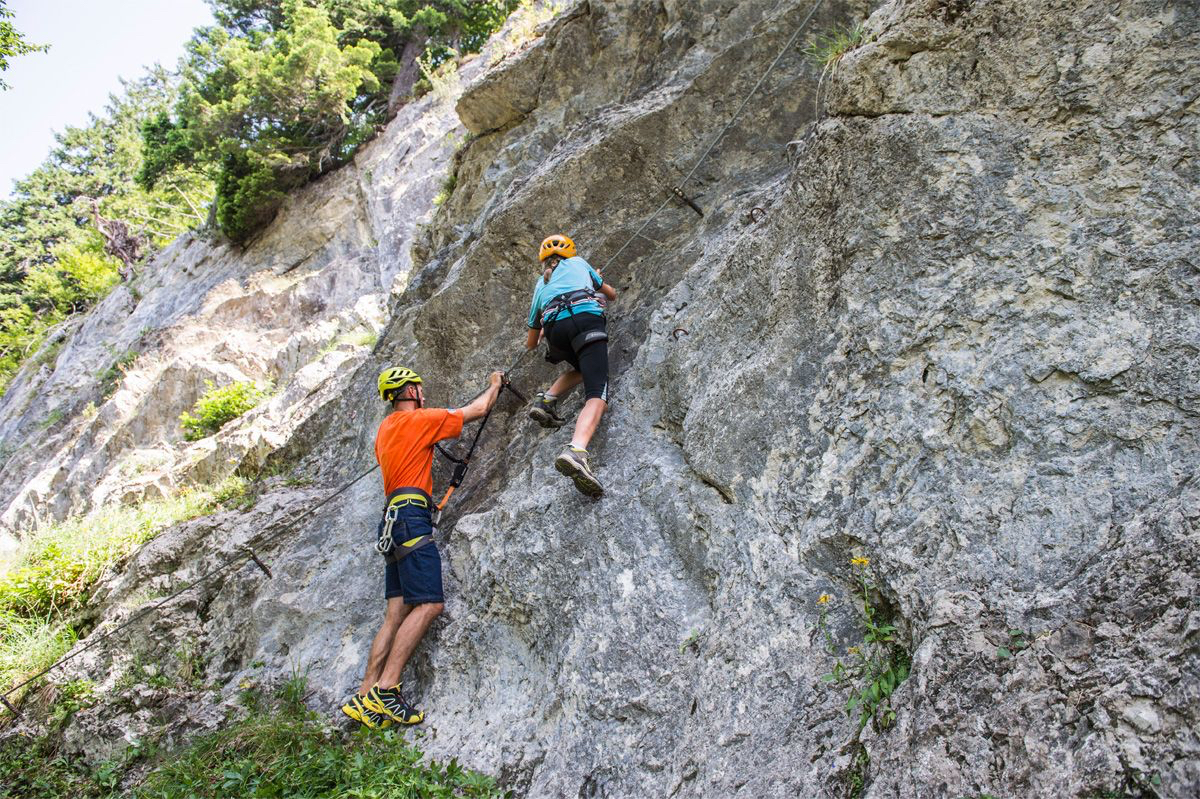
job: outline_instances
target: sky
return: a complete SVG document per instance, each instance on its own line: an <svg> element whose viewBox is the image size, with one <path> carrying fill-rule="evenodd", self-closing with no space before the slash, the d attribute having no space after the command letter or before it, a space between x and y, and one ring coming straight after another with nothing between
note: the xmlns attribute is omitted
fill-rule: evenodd
<svg viewBox="0 0 1200 799"><path fill-rule="evenodd" d="M9 20L30 44L50 44L50 51L12 58L3 76L12 89L0 92L0 200L10 196L13 181L28 174L44 160L53 144L53 133L71 125L86 125L89 112L101 114L111 93L120 92L119 78L137 78L147 66L158 62L173 69L193 28L212 23L211 9L203 0L9 0L7 7L15 16Z"/></svg>

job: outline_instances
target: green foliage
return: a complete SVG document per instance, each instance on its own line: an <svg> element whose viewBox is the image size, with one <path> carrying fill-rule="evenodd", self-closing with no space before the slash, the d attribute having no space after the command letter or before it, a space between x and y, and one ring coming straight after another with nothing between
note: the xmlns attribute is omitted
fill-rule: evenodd
<svg viewBox="0 0 1200 799"><path fill-rule="evenodd" d="M844 659L838 656L831 672L822 677L823 682L846 687L848 694L845 710L850 717L858 716L859 730L872 718L881 729L890 726L897 716L891 706L890 697L897 687L908 677L911 664L909 656L897 640L895 626L884 621L880 610L873 602L874 587L868 580L868 558L853 558L851 562L858 574L859 584L854 600L860 628L863 634L862 643L847 648ZM827 648L832 652L834 645L827 626L827 604L831 596L823 594L818 600L820 611L818 626L826 636Z"/></svg>
<svg viewBox="0 0 1200 799"><path fill-rule="evenodd" d="M254 711L212 733L196 738L187 748L167 753L136 747L123 758L89 769L82 761L57 753L49 735L33 739L17 736L0 743L0 799L58 799L66 795L82 799L111 799L119 795L137 799L195 799L239 797L303 797L307 799L388 799L404 797L427 799L499 799L504 795L490 777L462 768L455 759L447 763L425 762L421 753L394 730L343 733L303 706L304 680L294 677L274 697L247 690L246 706ZM148 760L155 765L140 784L119 792L118 788L132 764Z"/></svg>
<svg viewBox="0 0 1200 799"><path fill-rule="evenodd" d="M185 431L185 438L190 441L199 440L216 432L229 421L238 417L258 404L267 396L267 392L259 389L251 382L237 382L217 388L211 380L205 380L207 389L195 403L191 413L186 411L180 415L180 422Z"/></svg>
<svg viewBox="0 0 1200 799"><path fill-rule="evenodd" d="M476 52L518 3L514 0L212 0L218 25L196 31L183 63L181 94L172 108L145 119L141 128L146 157L137 177L139 185L148 190L158 185L162 175L183 170L212 176L216 184L215 219L218 229L236 243L244 243L274 216L287 191L346 162L385 118L392 81L397 71L396 53L414 40L426 47L422 68L435 71L461 51Z"/></svg>
<svg viewBox="0 0 1200 799"><path fill-rule="evenodd" d="M110 351L114 356L114 360L102 371L97 375L100 385L101 397L108 398L114 393L129 367L136 361L140 354L135 348L119 353L110 347Z"/></svg>
<svg viewBox="0 0 1200 799"><path fill-rule="evenodd" d="M996 653L998 658L1003 659L1011 658L1015 654L1029 647L1028 636L1023 630L1014 628L1008 631L1009 640L1007 645L998 647Z"/></svg>
<svg viewBox="0 0 1200 799"><path fill-rule="evenodd" d="M817 34L810 38L803 51L810 62L827 70L834 70L842 58L851 51L870 42L874 37L867 35L862 22L850 27L835 28L823 34Z"/></svg>
<svg viewBox="0 0 1200 799"><path fill-rule="evenodd" d="M75 633L69 623L69 618L83 608L90 590L113 566L169 525L213 511L220 498L237 492L224 484L212 488L188 491L169 499L150 501L134 506L106 506L86 516L76 517L39 530L24 539L14 564L0 579L0 692L54 662L74 643Z"/></svg>
<svg viewBox="0 0 1200 799"><path fill-rule="evenodd" d="M178 233L203 221L203 207L212 185L200 174L175 170L162 176L153 192L138 187L133 180L142 163L141 123L175 102L173 79L164 71L156 69L138 81L126 82L121 96L112 96L104 114L91 117L84 127L70 127L56 135L56 144L45 161L29 175L15 183L11 198L0 202L0 226L6 233L0 240L0 393L22 363L41 345L50 329L68 317L86 309L104 297L119 279L118 262L103 251L104 240L94 227L92 201L97 200L102 217L121 220L146 239L150 250L171 241Z"/></svg>
<svg viewBox="0 0 1200 799"><path fill-rule="evenodd" d="M90 680L81 679L70 681L56 688L56 696L50 710L50 719L53 726L60 727L64 726L76 712L92 707L96 703L95 686Z"/></svg>
<svg viewBox="0 0 1200 799"><path fill-rule="evenodd" d="M44 430L49 429L57 425L66 415L64 410L60 409L56 409L49 414L45 420L43 420L39 427Z"/></svg>
<svg viewBox="0 0 1200 799"><path fill-rule="evenodd" d="M297 701L295 685L279 699L247 697L255 711L243 719L197 741L189 749L156 769L131 795L137 799L202 799L206 797L256 796L353 797L406 797L501 797L493 779L465 770L453 760L446 764L422 762L422 754L392 730L374 732L364 729L348 736L337 731Z"/></svg>
<svg viewBox="0 0 1200 799"><path fill-rule="evenodd" d="M13 13L7 9L7 0L0 0L0 72L7 70L10 58L30 53L39 52L47 50L49 45L38 45L29 43L21 33L7 20L13 18ZM0 78L0 90L6 90L10 87L4 80Z"/></svg>
<svg viewBox="0 0 1200 799"><path fill-rule="evenodd" d="M863 746L859 745L856 750L847 779L847 799L859 799L865 790L867 773L870 763L869 755Z"/></svg>
<svg viewBox="0 0 1200 799"><path fill-rule="evenodd" d="M52 260L33 264L18 282L5 285L0 280L0 394L23 362L41 347L53 328L69 316L91 305L104 296L118 280L118 262L103 253L98 234L83 232L75 244L54 247Z"/></svg>

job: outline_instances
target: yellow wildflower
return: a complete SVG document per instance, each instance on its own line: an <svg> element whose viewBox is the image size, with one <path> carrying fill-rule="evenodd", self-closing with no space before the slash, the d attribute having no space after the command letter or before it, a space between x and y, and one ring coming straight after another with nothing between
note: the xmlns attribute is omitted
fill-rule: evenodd
<svg viewBox="0 0 1200 799"><path fill-rule="evenodd" d="M832 599L831 595L822 593L817 600L817 604L823 605L828 603Z"/></svg>
<svg viewBox="0 0 1200 799"><path fill-rule="evenodd" d="M859 566L864 567L869 564L869 558L863 557L853 557L850 562L854 566Z"/></svg>
<svg viewBox="0 0 1200 799"><path fill-rule="evenodd" d="M856 646L851 646L848 650L848 654L860 654L860 649Z"/></svg>

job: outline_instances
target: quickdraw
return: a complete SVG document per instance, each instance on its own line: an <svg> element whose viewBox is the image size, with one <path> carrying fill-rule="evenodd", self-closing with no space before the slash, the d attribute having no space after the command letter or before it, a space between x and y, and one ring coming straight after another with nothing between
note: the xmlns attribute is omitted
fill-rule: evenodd
<svg viewBox="0 0 1200 799"><path fill-rule="evenodd" d="M428 509L430 502L430 496L420 488L412 487L400 487L388 494L384 518L384 522L375 548L390 564L398 561L420 548L432 542L432 534L427 534L408 539L397 547L393 536L394 526L399 517L400 508L413 505Z"/></svg>

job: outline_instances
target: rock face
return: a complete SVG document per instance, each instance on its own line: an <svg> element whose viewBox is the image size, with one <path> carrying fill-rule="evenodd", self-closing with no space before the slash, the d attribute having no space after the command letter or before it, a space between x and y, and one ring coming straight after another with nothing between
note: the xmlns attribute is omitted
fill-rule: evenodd
<svg viewBox="0 0 1200 799"><path fill-rule="evenodd" d="M165 660L185 640L206 654L205 677L233 693L240 682L308 668L316 704L328 708L357 682L381 609L381 576L369 543L380 503L377 474L317 508L330 492L370 467L373 431L382 414L372 384L382 364L407 363L425 375L433 403L462 402L517 351L541 236L565 230L621 294L610 315L613 403L592 450L608 495L587 502L550 465L569 432L544 433L505 395L441 536L448 607L410 669L408 689L430 710L425 748L498 775L520 796L883 797L1194 795L1200 791L1199 490L1200 265L1197 88L1200 83L1200 13L1194 3L925 0L887 3L868 17L862 42L823 74L786 45L812 6L796 2L629 0L572 5L537 40L469 85L456 108L476 137L456 158L457 186L416 240L411 280L391 297L382 338L261 450L267 463L296 464L318 484L270 491L250 514L229 513L180 526L148 545L98 596L107 618L123 618L143 591L178 585L265 530L271 581L248 564L198 589L138 630L130 647L93 650L80 673L114 673L131 652ZM892 724L846 716L847 686L821 681L851 646L865 646L855 591L866 575L877 618L891 623L912 667L891 698ZM866 8L821 3L809 30L855 22ZM79 721L91 730L146 730L146 720L100 711ZM555 370L530 357L513 374L527 392L547 384ZM391 211L368 189L337 231ZM398 120L372 152L402 147ZM310 230L300 208L276 224ZM704 216L669 196L678 185ZM347 265L370 257L346 242ZM215 326L219 304L196 313ZM717 138L749 94L737 124Z"/></svg>

